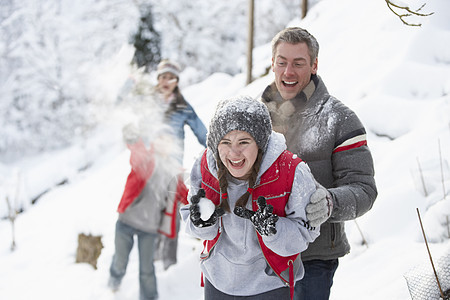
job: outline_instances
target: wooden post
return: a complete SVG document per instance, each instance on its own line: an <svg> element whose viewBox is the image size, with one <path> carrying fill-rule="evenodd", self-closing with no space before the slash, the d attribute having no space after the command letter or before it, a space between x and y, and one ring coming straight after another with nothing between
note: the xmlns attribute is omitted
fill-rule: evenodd
<svg viewBox="0 0 450 300"><path fill-rule="evenodd" d="M252 51L253 53L253 49L254 21L254 0L249 0L249 9L248 13L249 17L248 20L248 37L247 58L247 78L246 83L249 84L252 82L252 62L253 58Z"/></svg>
<svg viewBox="0 0 450 300"><path fill-rule="evenodd" d="M302 3L302 19L305 18L308 10L308 0L303 0Z"/></svg>

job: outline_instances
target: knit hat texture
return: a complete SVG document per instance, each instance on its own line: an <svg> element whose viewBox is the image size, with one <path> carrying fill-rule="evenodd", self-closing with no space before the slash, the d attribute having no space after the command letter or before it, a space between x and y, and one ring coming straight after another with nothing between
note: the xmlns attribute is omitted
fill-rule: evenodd
<svg viewBox="0 0 450 300"><path fill-rule="evenodd" d="M178 78L181 71L181 69L179 65L176 62L165 59L160 62L157 67L157 77L158 77L163 74L169 72L173 74Z"/></svg>
<svg viewBox="0 0 450 300"><path fill-rule="evenodd" d="M268 109L264 104L248 96L242 96L220 101L218 104L214 115L210 122L209 129L207 136L207 147L217 156L217 149L219 143L225 135L234 130L244 131L250 134L254 139L261 150L265 152L272 129L272 125Z"/></svg>

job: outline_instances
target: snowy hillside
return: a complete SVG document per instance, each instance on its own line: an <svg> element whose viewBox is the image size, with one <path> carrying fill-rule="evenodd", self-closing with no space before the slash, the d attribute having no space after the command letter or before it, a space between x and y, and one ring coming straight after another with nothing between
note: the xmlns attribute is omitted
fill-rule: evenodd
<svg viewBox="0 0 450 300"><path fill-rule="evenodd" d="M423 27L407 27L390 11L383 0L324 0L315 5L304 20L294 20L287 24L304 27L319 39L319 73L331 93L358 113L368 132L368 143L374 157L379 195L372 210L355 222L347 222L346 227L352 247L351 253L340 260L331 295L332 300L348 300L411 299L404 275L419 263L429 267L428 256L419 225L416 208L420 210L432 254L435 259L450 251L450 240L447 221L450 216L450 52L450 2L446 0L430 0L424 9L435 14L418 20ZM4 218L0 222L0 298L9 300L48 299L107 300L138 299L138 258L135 246L121 290L114 294L107 287L109 267L114 250L114 225L117 217L116 210L129 170L129 154L121 142L119 115L112 115L92 139L65 151L47 154L12 165L3 165L0 169L2 195L14 195L52 188L23 213L18 215L15 224L16 250L11 252L11 223ZM165 271L159 261L156 265L160 300L202 300L199 263L200 242L181 232L179 241L178 264ZM238 94L247 94L257 97L273 78L272 72L245 87L245 73L233 76L217 72L199 84L183 87L182 91L207 126L217 100ZM75 263L78 233L102 235L103 248L96 271L89 265ZM188 130L184 163L187 172L201 149L192 133ZM265 70L271 63L270 43L255 49L255 70ZM407 1L411 7L420 7L421 1ZM0 211L7 211L5 201L0 198ZM66 178L68 183L53 187ZM360 230L368 244L363 245ZM110 78L124 78L111 74ZM111 71L124 69L116 66Z"/></svg>

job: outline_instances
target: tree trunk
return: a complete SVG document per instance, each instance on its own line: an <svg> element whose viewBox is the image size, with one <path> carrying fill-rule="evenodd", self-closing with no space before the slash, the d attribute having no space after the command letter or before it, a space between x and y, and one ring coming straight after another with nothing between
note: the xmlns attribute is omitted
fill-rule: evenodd
<svg viewBox="0 0 450 300"><path fill-rule="evenodd" d="M87 235L80 233L78 236L78 245L76 257L76 263L87 263L91 265L97 270L97 260L101 253L103 246L101 239L101 236L92 236L91 234Z"/></svg>
<svg viewBox="0 0 450 300"><path fill-rule="evenodd" d="M249 0L249 10L248 15L249 13L248 34L248 38L247 59L247 79L246 83L249 84L252 82L252 56L253 46L254 24L254 0Z"/></svg>

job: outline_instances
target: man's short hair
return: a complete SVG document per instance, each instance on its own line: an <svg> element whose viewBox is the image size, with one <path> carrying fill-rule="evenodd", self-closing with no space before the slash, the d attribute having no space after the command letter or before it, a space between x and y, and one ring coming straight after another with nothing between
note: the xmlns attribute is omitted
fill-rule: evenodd
<svg viewBox="0 0 450 300"><path fill-rule="evenodd" d="M319 49L319 45L315 37L306 30L302 28L298 27L288 27L279 32L272 40L271 44L272 46L272 58L275 58L277 48L280 43L285 42L291 44L305 43L308 47L311 61L311 67L314 62L318 56Z"/></svg>

